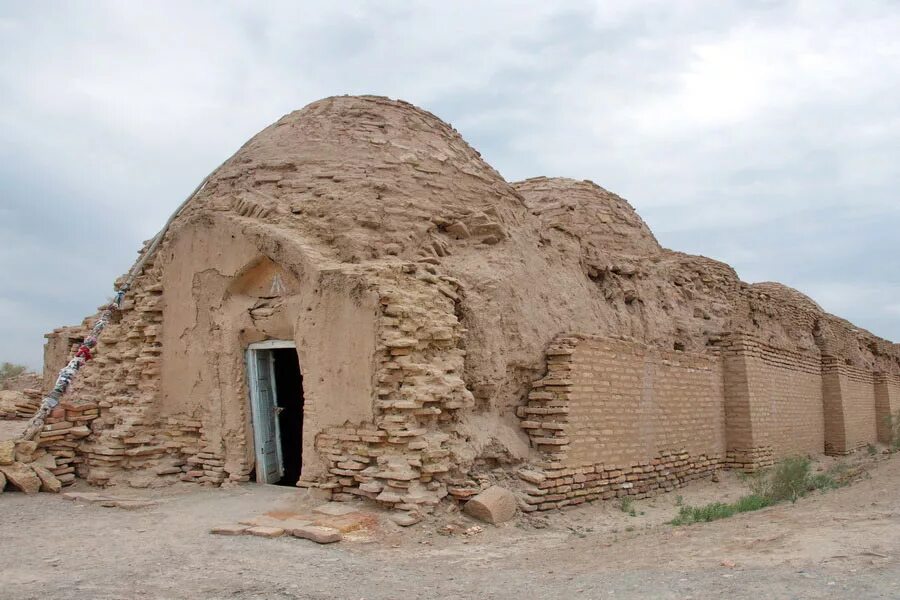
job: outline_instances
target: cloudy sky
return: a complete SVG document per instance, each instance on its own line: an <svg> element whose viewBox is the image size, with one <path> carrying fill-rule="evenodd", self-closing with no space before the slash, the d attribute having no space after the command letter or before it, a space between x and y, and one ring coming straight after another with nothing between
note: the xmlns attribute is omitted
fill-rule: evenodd
<svg viewBox="0 0 900 600"><path fill-rule="evenodd" d="M406 99L449 121L510 181L539 174L591 179L631 200L665 246L730 262L746 281L777 280L801 289L828 309L890 339L900 340L900 7L897 1L800 1L442 2L24 2L0 0L0 359L40 366L44 331L79 321L110 295L112 280L129 267L142 240L149 239L197 182L255 132L290 111L326 95L370 93Z"/></svg>

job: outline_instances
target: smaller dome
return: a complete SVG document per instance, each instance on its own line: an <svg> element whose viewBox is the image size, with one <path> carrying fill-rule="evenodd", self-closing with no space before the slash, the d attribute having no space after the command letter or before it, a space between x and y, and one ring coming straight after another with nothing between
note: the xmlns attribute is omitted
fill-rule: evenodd
<svg viewBox="0 0 900 600"><path fill-rule="evenodd" d="M825 313L821 306L808 296L793 288L777 282L758 282L750 285L750 290L758 293L762 293L777 301L804 309L811 312L821 313Z"/></svg>
<svg viewBox="0 0 900 600"><path fill-rule="evenodd" d="M565 178L538 177L515 183L513 187L524 199L529 210L541 219L545 228L558 229L580 239L583 246L592 246L602 253L644 256L658 253L662 250L651 230L627 201L590 181L581 181Z"/></svg>

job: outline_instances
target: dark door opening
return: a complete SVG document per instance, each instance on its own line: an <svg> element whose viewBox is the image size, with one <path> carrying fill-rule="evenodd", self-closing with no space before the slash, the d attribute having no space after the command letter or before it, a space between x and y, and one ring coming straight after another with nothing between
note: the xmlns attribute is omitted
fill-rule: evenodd
<svg viewBox="0 0 900 600"><path fill-rule="evenodd" d="M295 486L301 474L302 458L303 409L304 401L302 379L297 352L295 348L279 348L272 350L276 397L276 409L280 434L283 474L277 485Z"/></svg>

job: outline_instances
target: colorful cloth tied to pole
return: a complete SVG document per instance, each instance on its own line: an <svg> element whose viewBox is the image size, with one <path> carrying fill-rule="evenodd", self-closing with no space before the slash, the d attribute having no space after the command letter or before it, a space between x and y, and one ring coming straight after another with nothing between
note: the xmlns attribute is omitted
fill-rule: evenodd
<svg viewBox="0 0 900 600"><path fill-rule="evenodd" d="M44 397L41 405L26 427L23 439L34 439L42 428L48 415L59 405L61 397L66 391L80 369L92 358L92 349L97 346L99 336L111 320L114 313L120 309L126 293L130 287L128 283L116 290L113 300L104 307L99 317L92 327L91 332L84 340L78 348L74 356L60 372L51 392Z"/></svg>

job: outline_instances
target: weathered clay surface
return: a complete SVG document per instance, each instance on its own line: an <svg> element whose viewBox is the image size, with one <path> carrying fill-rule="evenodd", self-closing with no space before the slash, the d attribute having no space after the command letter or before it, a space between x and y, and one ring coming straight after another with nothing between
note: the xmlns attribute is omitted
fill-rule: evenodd
<svg viewBox="0 0 900 600"><path fill-rule="evenodd" d="M57 458L57 476L66 484L78 473L93 483L179 479L214 485L248 480L255 465L242 351L248 344L269 338L295 341L304 378L303 474L298 485L320 488L339 501L363 496L402 510L426 510L448 496L465 501L489 486L488 468L548 458L538 447L567 444L556 423L543 419L548 431L524 428L517 410L546 411L546 391L532 388L548 371L548 350L563 333L616 338L661 351L716 355L733 335L748 334L766 344L817 358L829 356L851 369L900 375L898 347L827 313L802 294L778 284L746 284L724 263L663 249L627 201L590 182L541 177L510 185L446 123L410 104L373 97L327 98L286 116L254 137L220 168L175 223L131 291L119 317L102 335L96 358L85 366L67 402L41 432L40 445ZM86 333L86 324L57 330L48 336L45 373L55 372ZM659 464L687 471L678 448L668 448ZM560 489L576 474L554 473ZM725 458L697 458L711 469ZM586 476L610 477L594 466Z"/></svg>

